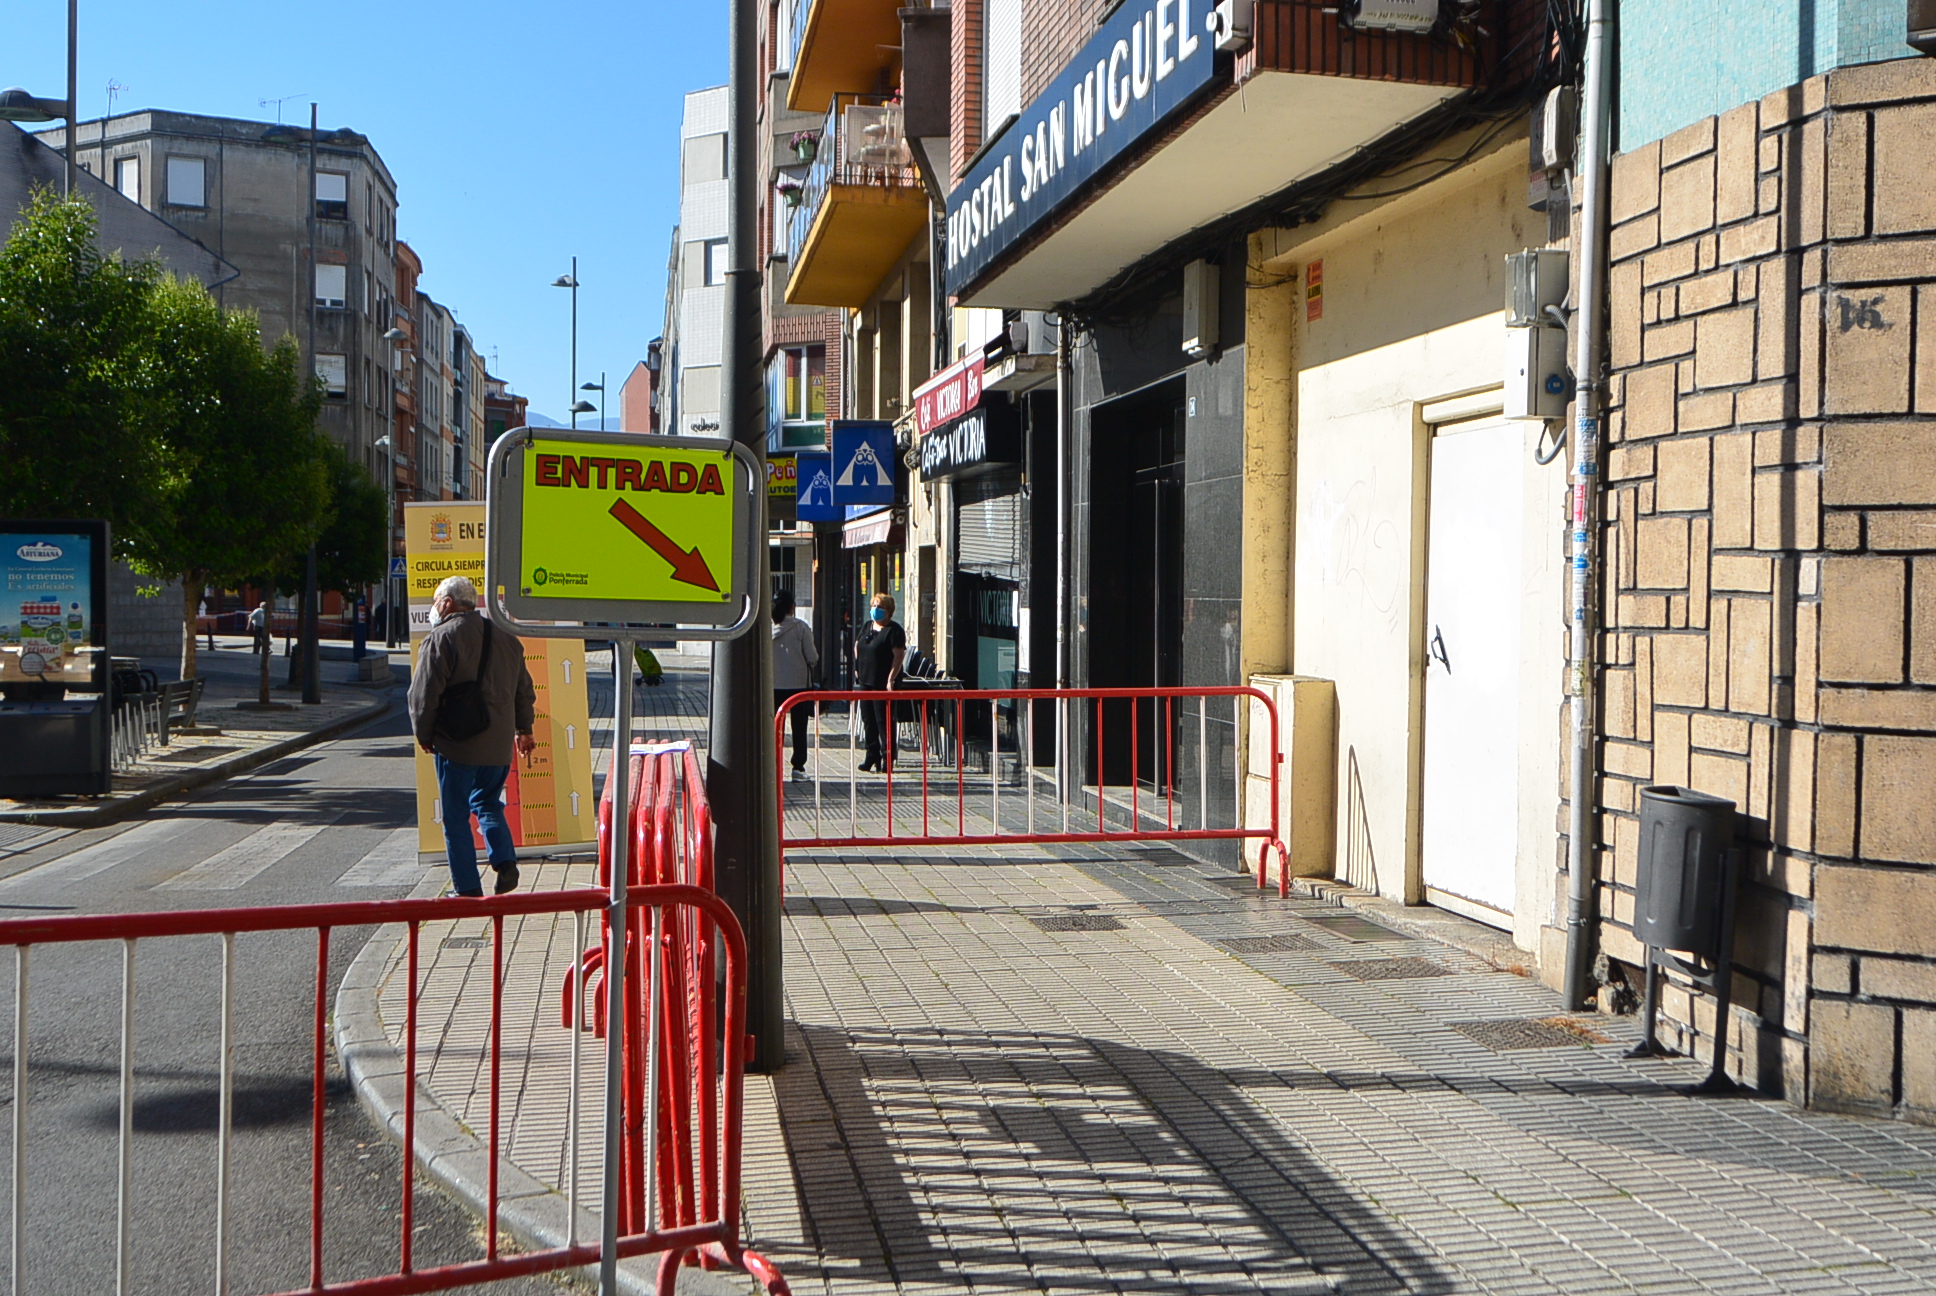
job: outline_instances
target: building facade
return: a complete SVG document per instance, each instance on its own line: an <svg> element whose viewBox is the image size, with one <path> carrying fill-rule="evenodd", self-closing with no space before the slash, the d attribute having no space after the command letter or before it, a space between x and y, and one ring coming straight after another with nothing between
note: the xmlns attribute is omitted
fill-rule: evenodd
<svg viewBox="0 0 1936 1296"><path fill-rule="evenodd" d="M214 289L223 306L258 312L265 346L290 335L306 352L327 396L320 426L347 454L379 480L386 470L376 443L390 428L393 399L390 348L381 335L391 326L395 288L397 184L368 137L346 128L320 132L314 142L314 189L310 191L311 143L309 128L167 111L143 111L80 124L78 164L236 266L237 275ZM55 147L64 147L65 127L40 136Z"/></svg>
<svg viewBox="0 0 1936 1296"><path fill-rule="evenodd" d="M665 331L666 390L670 400L665 429L679 435L721 436L720 368L725 296L727 201L727 89L719 86L686 94L681 128L680 217L670 256Z"/></svg>

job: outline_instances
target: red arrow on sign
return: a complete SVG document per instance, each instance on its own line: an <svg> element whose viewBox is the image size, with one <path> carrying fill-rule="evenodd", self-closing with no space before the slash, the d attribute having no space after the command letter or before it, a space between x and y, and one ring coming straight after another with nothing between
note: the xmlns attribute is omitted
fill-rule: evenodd
<svg viewBox="0 0 1936 1296"><path fill-rule="evenodd" d="M610 514L655 552L672 565L672 579L716 592L720 589L698 547L687 550L681 548L625 500L619 498L612 506Z"/></svg>

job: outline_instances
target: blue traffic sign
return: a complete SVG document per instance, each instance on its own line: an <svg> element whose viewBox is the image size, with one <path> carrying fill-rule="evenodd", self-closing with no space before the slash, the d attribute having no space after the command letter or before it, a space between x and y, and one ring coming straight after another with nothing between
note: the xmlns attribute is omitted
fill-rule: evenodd
<svg viewBox="0 0 1936 1296"><path fill-rule="evenodd" d="M390 562L389 575L394 578L401 578L407 575L406 560L402 557L393 557Z"/></svg>
<svg viewBox="0 0 1936 1296"><path fill-rule="evenodd" d="M796 488L795 513L799 521L839 521L844 519L844 510L834 502L833 466L834 458L832 453L803 451L796 454Z"/></svg>
<svg viewBox="0 0 1936 1296"><path fill-rule="evenodd" d="M832 426L833 464L833 499L840 505L891 504L895 502L895 482L894 467L896 456L893 426L885 421L835 420Z"/></svg>

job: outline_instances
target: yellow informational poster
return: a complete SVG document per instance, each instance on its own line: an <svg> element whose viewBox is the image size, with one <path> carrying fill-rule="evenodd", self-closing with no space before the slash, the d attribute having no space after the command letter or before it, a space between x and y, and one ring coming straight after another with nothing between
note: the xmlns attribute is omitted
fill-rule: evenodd
<svg viewBox="0 0 1936 1296"><path fill-rule="evenodd" d="M507 820L519 849L587 845L595 840L596 807L593 792L590 729L583 643L574 639L523 638L524 656L536 693L533 754L514 759L505 794ZM406 503L406 559L413 670L421 643L430 628L431 602L439 582L452 575L468 576L482 591L484 580L486 506L482 501ZM444 847L433 760L418 747L416 765L420 852L442 854ZM471 824L481 854L484 842Z"/></svg>

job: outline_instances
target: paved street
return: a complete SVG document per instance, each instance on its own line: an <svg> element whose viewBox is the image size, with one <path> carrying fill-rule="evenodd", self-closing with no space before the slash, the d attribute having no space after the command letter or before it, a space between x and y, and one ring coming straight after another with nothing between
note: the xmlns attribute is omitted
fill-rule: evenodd
<svg viewBox="0 0 1936 1296"><path fill-rule="evenodd" d="M391 718L114 828L57 834L8 826L0 843L0 914L121 912L386 898L406 894L425 873L416 862L410 747L402 717ZM109 946L35 950L31 971L28 1291L95 1294L113 1288L121 950ZM212 1282L220 944L213 937L142 942L137 955L133 1290L203 1290ZM234 1291L299 1287L308 1281L310 1060L315 938L297 933L238 940ZM396 1265L401 1157L357 1104L332 1058L328 1082L325 1264L332 1279L385 1271ZM416 1246L420 1266L481 1255L479 1226L459 1205L425 1186L417 1197ZM333 932L330 949L331 994L369 930ZM548 1281L498 1283L493 1291L556 1292ZM14 963L0 956L0 997L13 1001ZM11 1035L2 1065L11 1073Z"/></svg>

